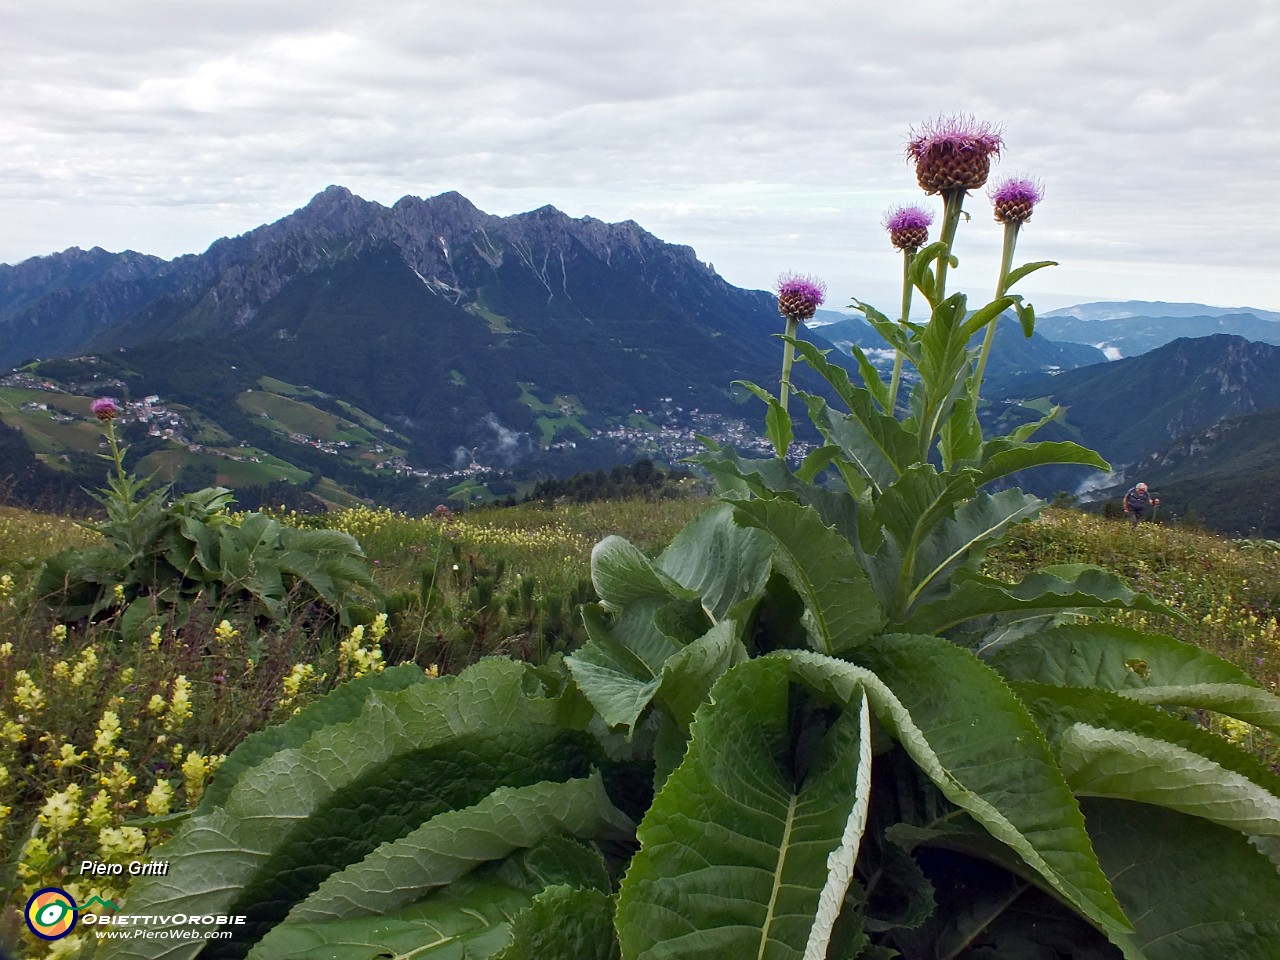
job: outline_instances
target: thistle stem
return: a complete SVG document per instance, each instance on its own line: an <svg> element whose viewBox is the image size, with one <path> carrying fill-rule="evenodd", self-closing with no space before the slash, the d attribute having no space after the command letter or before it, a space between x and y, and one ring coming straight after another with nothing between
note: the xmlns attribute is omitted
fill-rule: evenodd
<svg viewBox="0 0 1280 960"><path fill-rule="evenodd" d="M909 318L913 291L913 286L909 278L911 266L917 250L912 248L903 250L903 285L901 311L899 323L902 329L906 332L906 323ZM895 415L897 394L900 381L904 357L901 351L895 348L895 356L888 396L887 408L885 412L892 416Z"/></svg>
<svg viewBox="0 0 1280 960"><path fill-rule="evenodd" d="M938 259L936 282L936 302L944 300L948 266L956 234L962 213L963 202L966 190L956 188L944 191L944 214L940 239L945 246Z"/></svg>
<svg viewBox="0 0 1280 960"><path fill-rule="evenodd" d="M1021 224L1017 221L1007 221L1005 225L1002 256L995 294L997 300L1005 295L1008 275L1011 269L1019 229ZM980 388L984 377L985 369L1000 317L998 315L988 323L974 375L974 386L975 394Z"/></svg>
<svg viewBox="0 0 1280 960"><path fill-rule="evenodd" d="M780 392L780 403L785 413L788 407L791 379L791 374L795 352L794 345L791 341L798 336L799 321L797 317L787 316L785 334L788 339L784 343L784 348Z"/></svg>

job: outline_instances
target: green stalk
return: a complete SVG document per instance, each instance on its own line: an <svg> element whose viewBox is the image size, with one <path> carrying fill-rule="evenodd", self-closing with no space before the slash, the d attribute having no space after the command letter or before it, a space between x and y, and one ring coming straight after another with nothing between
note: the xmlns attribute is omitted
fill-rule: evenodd
<svg viewBox="0 0 1280 960"><path fill-rule="evenodd" d="M791 341L798 336L799 319L787 315L785 335L788 339L784 343L784 349L780 393L780 402L783 412L787 412L790 388L791 374L795 354L794 345Z"/></svg>
<svg viewBox="0 0 1280 960"><path fill-rule="evenodd" d="M909 278L910 270L917 249L904 249L903 283L902 300L900 319L900 325L905 332L910 312L913 290L913 286ZM896 398L901 376L904 356L900 350L895 349L895 357L888 397L886 413L893 416L896 410Z"/></svg>
<svg viewBox="0 0 1280 960"><path fill-rule="evenodd" d="M995 294L997 300L1005 295L1008 275L1011 269L1020 223L1015 221L1007 221L1005 225L1002 258ZM988 324L980 352L974 376L974 387L975 395L980 389L984 376L985 368L999 319L998 315Z"/></svg>
<svg viewBox="0 0 1280 960"><path fill-rule="evenodd" d="M944 192L944 215L940 239L945 245L939 257L936 275L936 301L941 302L945 297L946 277L955 237L962 213L963 203L966 191L962 189L951 189Z"/></svg>

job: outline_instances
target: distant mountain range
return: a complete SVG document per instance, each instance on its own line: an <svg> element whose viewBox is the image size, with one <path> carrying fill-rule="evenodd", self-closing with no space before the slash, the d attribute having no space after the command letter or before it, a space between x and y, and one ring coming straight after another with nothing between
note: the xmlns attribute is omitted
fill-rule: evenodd
<svg viewBox="0 0 1280 960"><path fill-rule="evenodd" d="M1280 344L1280 313L1250 308L1219 308L1196 304L1131 301L1087 303L1047 312L1038 319L1037 332L1055 341L1092 345L1101 350L1111 359L1135 356L1180 338L1193 338L1222 334L1234 335L1257 341Z"/></svg>
<svg viewBox="0 0 1280 960"><path fill-rule="evenodd" d="M760 404L729 384L737 379L776 383L781 325L773 295L730 286L688 247L665 243L635 224L571 218L549 206L508 218L486 214L456 192L382 206L334 185L287 217L176 260L80 248L0 267L0 419L11 429L0 437L6 463L0 484L37 482L66 492L100 469L97 426L87 414L90 397L110 393L129 400L126 426L140 468L188 484L216 481L246 488L288 483L332 504L357 496L405 504L517 491L543 473L562 473L650 456L673 461L697 449L696 432L745 446L759 443ZM1048 433L1084 440L1120 464L1133 464L1223 420L1280 407L1280 313L1185 304L1102 302L1048 312L1029 340L1010 319L1002 319L988 371L991 416L1006 424L1035 416L1033 400L1049 396L1070 407L1066 422ZM804 334L842 357L855 342L886 367L892 359L864 322L826 310ZM1031 485L1043 493L1080 483L1079 478L1043 475ZM795 370L801 388L823 390L802 363ZM1221 336L1190 342L1176 337L1227 332ZM1108 364L1105 356L1140 354Z"/></svg>
<svg viewBox="0 0 1280 960"><path fill-rule="evenodd" d="M0 268L0 365L46 358L10 380L6 419L12 426L38 412L40 383L83 393L117 391L135 399L152 394L182 421L177 435L202 448L220 432L290 464L330 477L347 459L344 486L359 487L363 474L465 471L487 467L562 471L602 465L648 453L670 458L693 451L693 431L734 439L740 417L759 423L758 401L729 386L737 378L772 385L779 374L781 322L773 295L732 287L686 247L664 243L633 223L571 218L549 206L510 218L487 215L457 193L401 200L389 208L331 186L294 214L241 236L217 241L203 254L164 261L134 253L73 250ZM38 452L55 467L86 438L64 437ZM376 443L345 428L291 429L288 423L330 423L321 413L371 432ZM805 389L824 388L806 367L797 367L796 378ZM54 417L78 417L74 402L62 401ZM99 357L92 367L55 359L81 356ZM319 412L300 416L299 405Z"/></svg>

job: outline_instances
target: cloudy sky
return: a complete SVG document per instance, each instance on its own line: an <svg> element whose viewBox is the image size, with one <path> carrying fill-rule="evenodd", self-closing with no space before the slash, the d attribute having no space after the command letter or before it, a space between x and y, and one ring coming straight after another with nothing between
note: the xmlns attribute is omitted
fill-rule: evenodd
<svg viewBox="0 0 1280 960"><path fill-rule="evenodd" d="M783 270L826 278L834 307L854 296L892 304L900 263L879 225L886 208L923 199L902 151L912 126L960 111L1002 125L1006 148L996 174L1027 174L1044 181L1047 197L1021 235L1018 258L1061 261L1025 283L1023 292L1043 309L1091 299L1163 299L1280 309L1280 59L1280 5L1273 0L1077 0L1070 4L1008 0L795 0L465 0L375 0L369 3L259 0L0 0L0 262L13 263L74 245L176 256L280 218L334 182L381 203L457 189L486 211L505 215L551 203L574 216L636 221L665 240L689 245L737 285L767 289ZM1000 237L985 197L976 196L957 246L960 282L984 293L992 285Z"/></svg>

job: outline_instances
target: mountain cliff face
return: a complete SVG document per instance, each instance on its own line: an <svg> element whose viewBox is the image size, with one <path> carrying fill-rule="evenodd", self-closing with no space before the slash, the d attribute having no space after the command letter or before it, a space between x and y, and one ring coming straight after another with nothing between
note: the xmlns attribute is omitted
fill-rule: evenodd
<svg viewBox="0 0 1280 960"><path fill-rule="evenodd" d="M665 403L679 410L746 415L728 387L737 378L768 384L777 378L780 322L773 296L730 286L687 247L664 243L635 224L571 218L550 206L508 218L485 214L456 192L423 200L408 196L389 208L360 198L331 186L294 214L234 238L216 241L205 253L166 262L133 254L73 251L0 269L0 365L31 358L126 350L130 367L144 374L146 389L197 407L229 400L261 375L310 386L351 402L403 430L426 460L446 459L512 431L547 440L557 430L596 430Z"/></svg>

